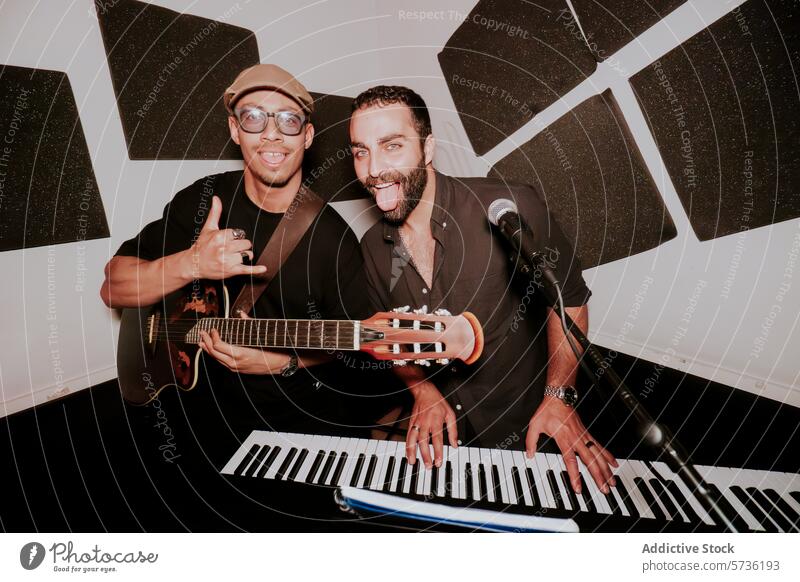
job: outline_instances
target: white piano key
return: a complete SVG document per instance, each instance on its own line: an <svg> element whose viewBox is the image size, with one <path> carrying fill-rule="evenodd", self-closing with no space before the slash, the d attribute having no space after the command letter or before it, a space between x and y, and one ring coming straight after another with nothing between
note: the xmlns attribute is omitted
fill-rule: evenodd
<svg viewBox="0 0 800 582"><path fill-rule="evenodd" d="M369 471L369 466L372 460L372 457L375 453L378 441L370 439L367 444L363 466L357 482L356 487L361 488L367 488L369 484L366 478Z"/></svg>
<svg viewBox="0 0 800 582"><path fill-rule="evenodd" d="M510 502L516 504L516 492L514 484L513 473L512 469L516 467L516 463L514 458L513 451L509 450L502 450L501 455L503 466L503 470L501 473L501 478L506 482L509 492ZM525 491L527 490L527 484L524 474L520 473L520 477L521 493L524 499L519 504L524 504Z"/></svg>
<svg viewBox="0 0 800 582"><path fill-rule="evenodd" d="M550 470L552 470L559 492L560 492L563 503L567 510L572 510L573 508L569 498L567 494L565 486L559 472L566 469L561 454L545 454Z"/></svg>
<svg viewBox="0 0 800 582"><path fill-rule="evenodd" d="M454 488L454 491L458 491L458 499L467 499L466 479L465 474L466 470L466 466L470 461L470 453L468 447L457 447L458 457L458 463L453 466L453 480L455 485L457 481L457 488Z"/></svg>
<svg viewBox="0 0 800 582"><path fill-rule="evenodd" d="M471 476L473 497L472 501L480 499L480 481L479 476L480 454L480 450L475 447L469 447L469 456L471 467Z"/></svg>
<svg viewBox="0 0 800 582"><path fill-rule="evenodd" d="M274 479L279 468L286 458L291 448L286 442L275 445L280 447L280 451L273 461L268 469L262 477L266 479Z"/></svg>
<svg viewBox="0 0 800 582"><path fill-rule="evenodd" d="M446 464L449 454L449 446L444 444L443 448L442 459L442 463L437 472L437 478L435 483L432 483L432 490L437 497L445 497L446 477Z"/></svg>
<svg viewBox="0 0 800 582"><path fill-rule="evenodd" d="M423 480L421 494L425 496L430 496L432 492L433 480L433 464L430 469L425 468L424 463L421 467L422 474L419 476Z"/></svg>
<svg viewBox="0 0 800 582"><path fill-rule="evenodd" d="M768 487L775 490L782 499L796 512L800 514L800 503L789 493L800 491L800 475L787 473L777 473L772 481L776 487Z"/></svg>
<svg viewBox="0 0 800 582"><path fill-rule="evenodd" d="M384 481L384 474L388 457L386 453L387 447L387 441L381 440L377 442L376 450L377 460L375 469L369 488L374 490L378 490L381 488Z"/></svg>
<svg viewBox="0 0 800 582"><path fill-rule="evenodd" d="M418 446L417 449L416 465L417 473L417 480L416 484L415 493L419 495L424 495L425 479L425 474L430 472L426 470L421 454L421 450ZM428 479L429 482L429 476Z"/></svg>
<svg viewBox="0 0 800 582"><path fill-rule="evenodd" d="M653 477L649 469L643 461L629 460L629 464L639 478L643 479L644 485L654 498L657 505L666 516L668 521L673 521L675 518L663 503L660 498L660 497L649 482L649 479Z"/></svg>
<svg viewBox="0 0 800 582"><path fill-rule="evenodd" d="M568 496L570 492L575 496L578 507L572 509L578 509L584 512L588 512L588 507L582 496L575 493L571 486L571 479L567 472L567 482L563 487ZM556 474L559 484L563 483L561 472L566 472L567 470L565 462L562 455L554 455L560 470Z"/></svg>
<svg viewBox="0 0 800 582"><path fill-rule="evenodd" d="M497 501L491 483L492 476L491 471L493 461L492 458L492 450L485 448L478 449L480 460L484 467L487 481L487 500L491 502Z"/></svg>
<svg viewBox="0 0 800 582"><path fill-rule="evenodd" d="M460 499L460 480L458 479L459 467L459 448L448 447L445 459L446 461L450 462L451 471L449 489L445 489L445 496ZM445 487L449 487L446 481L446 473L445 476Z"/></svg>
<svg viewBox="0 0 800 582"><path fill-rule="evenodd" d="M765 529L761 524L749 511L733 492L730 491L729 486L737 484L734 472L735 470L723 467L706 467L696 466L696 468L706 482L716 485L734 509L742 518L750 529L758 531L764 531Z"/></svg>
<svg viewBox="0 0 800 582"><path fill-rule="evenodd" d="M641 517L649 519L655 519L655 516L647 503L640 493L634 479L639 476L637 474L626 459L617 459L620 467L614 471L618 480L622 481L629 495L628 499L635 507Z"/></svg>
<svg viewBox="0 0 800 582"><path fill-rule="evenodd" d="M595 482L587 467L579 457L578 460L578 468L585 484L586 493L591 498L598 513L605 514L612 514L611 509L606 499L604 494L600 491ZM580 496L576 495L580 502Z"/></svg>
<svg viewBox="0 0 800 582"><path fill-rule="evenodd" d="M405 456L405 442L392 441L395 446L392 454L394 461L389 490L391 492L397 492L400 472L399 472L402 461Z"/></svg>
<svg viewBox="0 0 800 582"><path fill-rule="evenodd" d="M653 463L653 467L663 478L672 482L678 487L683 497L680 501L683 504L687 503L698 517L707 525L714 525L715 521L709 515L696 498L694 494L690 492L682 479L670 469L666 463L659 461Z"/></svg>
<svg viewBox="0 0 800 582"><path fill-rule="evenodd" d="M348 486L357 461L357 452L359 444L365 439L350 438L348 441L343 451L342 452L347 454L347 460L339 479L336 485L341 486Z"/></svg>
<svg viewBox="0 0 800 582"><path fill-rule="evenodd" d="M533 468L534 474L539 476L539 482L536 486L541 485L540 491L542 491L546 500L546 506L549 508L558 508L555 498L556 491L553 491L547 478L546 471L551 469L548 462L546 453L536 452L532 460L528 461L529 465Z"/></svg>
<svg viewBox="0 0 800 582"><path fill-rule="evenodd" d="M513 491L513 484L509 483L506 477L502 456L502 452L498 449L491 449L491 456L493 465L497 467L497 472L500 480L499 484L502 502L508 504L512 503L512 497L509 490L509 485Z"/></svg>
<svg viewBox="0 0 800 582"><path fill-rule="evenodd" d="M511 457L511 463L517 470L522 488L524 503L527 506L534 506L534 501L529 488L526 472L526 459L524 451L518 451L510 451ZM534 483L538 494L538 483Z"/></svg>

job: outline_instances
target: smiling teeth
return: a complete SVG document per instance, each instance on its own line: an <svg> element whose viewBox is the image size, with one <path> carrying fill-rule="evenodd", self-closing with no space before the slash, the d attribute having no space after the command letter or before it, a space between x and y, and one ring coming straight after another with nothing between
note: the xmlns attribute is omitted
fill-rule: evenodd
<svg viewBox="0 0 800 582"><path fill-rule="evenodd" d="M373 186L377 189L383 189L393 185L397 183L395 182L389 182L391 183L386 183L380 184Z"/></svg>

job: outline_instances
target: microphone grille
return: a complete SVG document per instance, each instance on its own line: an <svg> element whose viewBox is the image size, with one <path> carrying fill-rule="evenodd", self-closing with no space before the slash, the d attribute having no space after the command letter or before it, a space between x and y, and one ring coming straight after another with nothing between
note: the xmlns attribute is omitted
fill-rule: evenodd
<svg viewBox="0 0 800 582"><path fill-rule="evenodd" d="M498 226L498 221L505 213L510 212L516 213L518 212L516 204L512 201L507 199L501 198L493 201L488 208L488 218L493 225Z"/></svg>

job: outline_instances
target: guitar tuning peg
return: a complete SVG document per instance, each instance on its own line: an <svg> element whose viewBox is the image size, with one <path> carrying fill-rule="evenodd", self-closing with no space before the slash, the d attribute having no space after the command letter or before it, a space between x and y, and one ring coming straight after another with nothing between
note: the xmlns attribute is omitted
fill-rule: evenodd
<svg viewBox="0 0 800 582"><path fill-rule="evenodd" d="M414 363L419 365L422 366L429 366L431 365L429 360L423 359L416 359L418 360L414 360Z"/></svg>
<svg viewBox="0 0 800 582"><path fill-rule="evenodd" d="M443 316L450 316L452 315L450 311L446 309L442 308L441 308L434 311L434 315Z"/></svg>
<svg viewBox="0 0 800 582"><path fill-rule="evenodd" d="M437 364L446 365L450 363L450 359L448 358L443 358L435 360Z"/></svg>
<svg viewBox="0 0 800 582"><path fill-rule="evenodd" d="M410 306L406 306L393 308L392 311L398 313L408 313L410 310Z"/></svg>
<svg viewBox="0 0 800 582"><path fill-rule="evenodd" d="M397 366L403 366L407 365L408 362L405 360L392 360L394 365Z"/></svg>
<svg viewBox="0 0 800 582"><path fill-rule="evenodd" d="M424 304L421 308L413 310L413 313L417 315L427 315L428 313L428 306Z"/></svg>

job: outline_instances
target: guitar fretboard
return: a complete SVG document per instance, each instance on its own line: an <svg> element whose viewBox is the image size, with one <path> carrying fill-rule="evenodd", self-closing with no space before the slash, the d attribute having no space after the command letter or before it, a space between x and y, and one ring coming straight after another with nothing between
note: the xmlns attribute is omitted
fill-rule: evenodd
<svg viewBox="0 0 800 582"><path fill-rule="evenodd" d="M223 341L235 345L251 347L268 348L320 349L333 350L359 350L359 322L343 320L294 320L219 318L203 318L186 335L186 343L199 343L201 331L209 332L213 329L217 329Z"/></svg>

